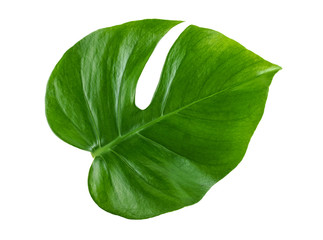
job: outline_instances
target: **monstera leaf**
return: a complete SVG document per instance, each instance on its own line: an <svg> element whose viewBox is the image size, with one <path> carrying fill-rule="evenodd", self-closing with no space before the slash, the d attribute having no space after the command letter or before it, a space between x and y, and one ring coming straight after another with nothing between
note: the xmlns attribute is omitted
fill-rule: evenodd
<svg viewBox="0 0 323 240"><path fill-rule="evenodd" d="M157 89L149 107L144 110L137 108L134 103L136 86L140 74L158 42L169 30L180 22L154 19L131 22L99 30L82 39L66 52L53 71L48 82L46 97L46 114L50 127L59 138L74 146L91 152L94 158L88 177L88 185L91 196L100 207L108 212L132 219L140 219L147 218L178 209L198 202L211 187L236 167L243 157L251 137L263 113L269 86L274 75L281 68L263 59L227 37L216 31L191 25L185 29L173 45L166 59Z"/></svg>

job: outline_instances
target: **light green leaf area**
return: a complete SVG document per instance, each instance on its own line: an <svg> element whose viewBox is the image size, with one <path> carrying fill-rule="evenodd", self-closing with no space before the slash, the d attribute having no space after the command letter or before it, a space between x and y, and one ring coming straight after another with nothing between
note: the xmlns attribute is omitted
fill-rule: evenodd
<svg viewBox="0 0 323 240"><path fill-rule="evenodd" d="M242 160L251 137L263 114L269 86L273 77L281 68L263 59L236 42L216 31L191 25L178 38L169 52L161 74L160 80L151 103L144 111L135 106L136 84L143 69L158 42L169 30L180 22L152 19L132 22L99 30L85 37L66 52L53 71L48 82L46 97L46 114L50 127L59 138L74 146L91 152L94 159L88 176L88 188L93 199L103 210L131 219L142 219L152 217L190 205L198 202L213 185L229 173Z"/></svg>

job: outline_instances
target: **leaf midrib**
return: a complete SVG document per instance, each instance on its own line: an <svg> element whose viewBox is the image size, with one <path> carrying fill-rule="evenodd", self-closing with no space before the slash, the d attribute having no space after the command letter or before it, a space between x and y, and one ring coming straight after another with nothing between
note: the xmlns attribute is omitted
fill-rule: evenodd
<svg viewBox="0 0 323 240"><path fill-rule="evenodd" d="M165 115L161 115L161 116L125 134L118 137L104 146L97 149L93 152L91 153L94 158L99 155L110 150L113 147L117 145L124 140L130 137L154 124L183 110L191 106L207 99L215 96L223 92L231 90L244 84L249 82L252 79L256 79L260 76L267 73L274 71L277 71L281 69L279 66L275 66L275 67L267 69L266 71L263 71L250 79L247 80L242 83L234 85L217 92L205 97L192 102L176 110Z"/></svg>

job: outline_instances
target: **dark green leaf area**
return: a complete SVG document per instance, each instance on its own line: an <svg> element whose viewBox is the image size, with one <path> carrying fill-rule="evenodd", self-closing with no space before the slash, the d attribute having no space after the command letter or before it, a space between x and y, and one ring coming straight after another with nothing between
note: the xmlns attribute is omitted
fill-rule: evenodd
<svg viewBox="0 0 323 240"><path fill-rule="evenodd" d="M244 156L249 142L263 114L269 86L273 77L280 67L270 63L218 32L191 25L178 38L168 54L158 85L151 103L147 109L139 110L134 103L137 80L159 40L174 26L180 22L153 19L132 22L109 28L99 30L87 36L67 51L55 68L49 80L46 96L46 113L49 124L58 137L70 144L82 149L91 151L94 158L89 174L88 183L90 193L95 202L104 210L130 219L140 219L152 217L190 205L199 201L212 186L237 166Z"/></svg>

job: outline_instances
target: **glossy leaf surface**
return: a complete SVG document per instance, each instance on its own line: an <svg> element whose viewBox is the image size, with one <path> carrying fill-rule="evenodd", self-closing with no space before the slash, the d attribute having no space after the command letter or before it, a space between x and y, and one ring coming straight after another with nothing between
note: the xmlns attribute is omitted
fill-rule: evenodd
<svg viewBox="0 0 323 240"><path fill-rule="evenodd" d="M135 106L136 84L143 69L159 40L173 27L180 22L153 19L131 22L121 25L99 30L87 36L66 52L51 74L46 93L46 113L49 125L58 137L70 144L84 150L91 151L94 158L89 174L88 183L90 193L95 202L106 211L128 218L137 219L147 218L178 209L198 202L211 187L236 167L243 157L251 137L262 116L271 80L280 67L265 60L218 32L192 25L183 32L173 45L166 60L159 83L151 103L147 109L141 110Z"/></svg>

